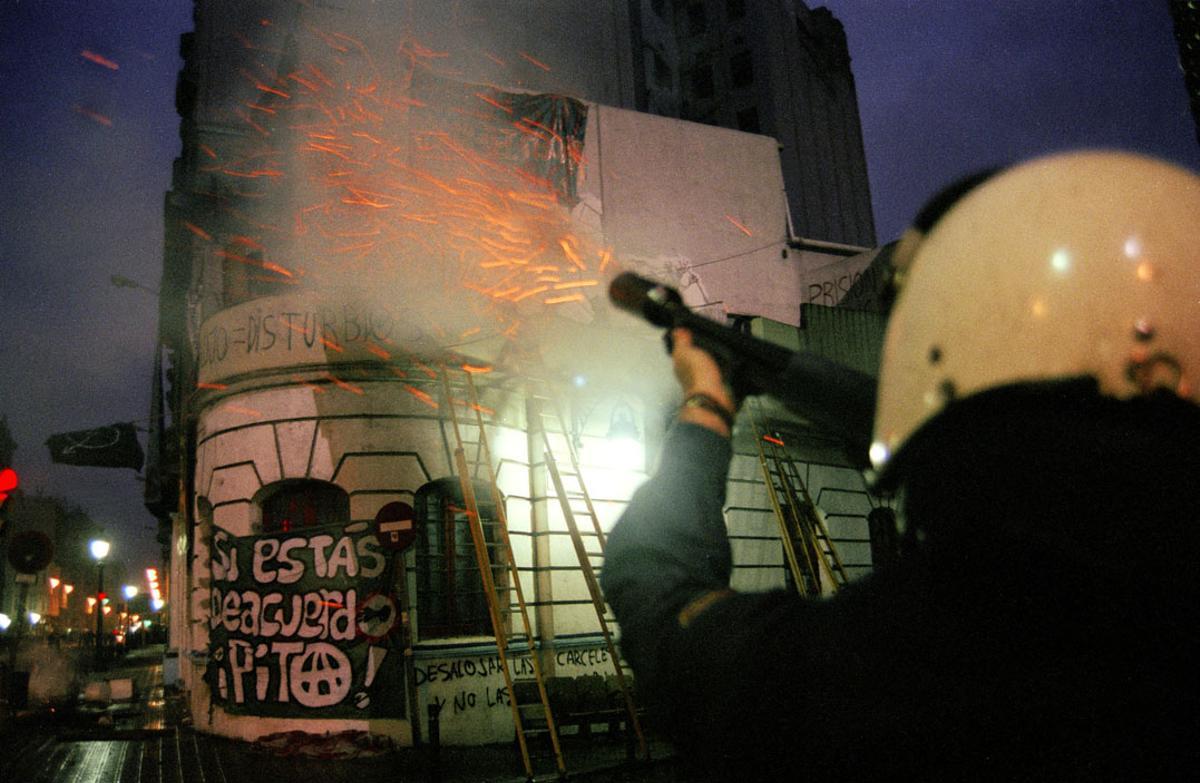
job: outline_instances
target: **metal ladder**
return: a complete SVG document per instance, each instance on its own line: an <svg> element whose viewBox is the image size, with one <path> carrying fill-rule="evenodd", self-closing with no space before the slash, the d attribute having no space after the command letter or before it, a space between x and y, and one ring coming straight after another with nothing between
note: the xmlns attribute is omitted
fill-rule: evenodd
<svg viewBox="0 0 1200 783"><path fill-rule="evenodd" d="M523 634L530 656L544 721L551 742L558 776L565 777L566 771L560 740L535 647L535 641L508 530L507 520L488 443L480 404L471 372L463 371L469 401L451 396L450 369L442 365L439 372L448 416L454 435L454 462L467 510L476 559L480 571L502 672L507 686L517 741L527 779L533 780L534 775L529 746L529 737L539 730L526 729L523 706L518 699L519 690L515 687L507 656L509 645ZM469 464L467 460L457 410L460 404L473 410L478 436L476 447L476 467L484 466L496 515L496 531L504 553L504 564L493 564L488 553L486 536L482 527ZM506 572L517 599L515 604L501 607L493 574L498 570ZM522 626L515 631L507 620L514 613L519 614Z"/></svg>
<svg viewBox="0 0 1200 783"><path fill-rule="evenodd" d="M631 728L635 734L639 757L648 759L648 748L638 715L631 688L619 655L611 627L616 621L609 612L595 572L603 566L606 538L593 502L584 482L578 455L557 400L545 394L531 394L537 414L541 419L539 423L544 449L544 458L589 594L622 698ZM565 445L559 452L564 452L569 470L560 470L559 461L551 441L551 427L546 426L547 420L553 425L553 431L560 434ZM579 516L589 518L591 531L580 531ZM589 551L585 539L593 540L596 551ZM568 488L564 479L574 481L575 487Z"/></svg>
<svg viewBox="0 0 1200 783"><path fill-rule="evenodd" d="M798 592L805 596L820 596L827 584L833 592L849 582L849 577L821 515L812 499L796 465L781 438L763 432L761 406L756 403L754 415L750 417L765 485L778 523L789 569Z"/></svg>

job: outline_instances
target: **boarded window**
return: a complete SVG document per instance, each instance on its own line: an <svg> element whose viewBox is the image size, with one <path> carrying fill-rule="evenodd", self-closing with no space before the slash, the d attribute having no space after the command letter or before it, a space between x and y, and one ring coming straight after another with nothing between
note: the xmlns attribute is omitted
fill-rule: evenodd
<svg viewBox="0 0 1200 783"><path fill-rule="evenodd" d="M335 524L345 524L349 522L349 496L343 489L334 484L317 480L300 479L282 481L268 486L259 499L263 532L290 532L297 529Z"/></svg>

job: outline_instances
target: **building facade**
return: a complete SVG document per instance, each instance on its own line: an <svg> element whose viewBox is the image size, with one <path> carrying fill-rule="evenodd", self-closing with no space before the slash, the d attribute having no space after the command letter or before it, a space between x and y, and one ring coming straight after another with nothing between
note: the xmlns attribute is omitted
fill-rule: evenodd
<svg viewBox="0 0 1200 783"><path fill-rule="evenodd" d="M832 304L870 259L798 245L789 229L788 201L776 142L768 137L638 112L557 91L528 92L533 79L485 73L483 62L519 63L522 74L554 74L529 44L448 47L479 24L484 4L450 4L455 18L420 22L372 3L197 2L195 32L186 36L178 102L183 147L169 195L161 331L168 358L167 425L155 485L179 489L156 494L158 509L172 521L172 643L198 728L247 740L282 731L363 730L415 743L431 707L439 710L442 742L472 744L512 740L514 687L532 677L613 679L618 667L586 575L604 564L596 548L581 556L572 524L588 546L598 545L649 468L675 400L658 333L607 304L607 283L619 271L632 270L671 283L699 312L770 319L795 332L803 301ZM754 436L741 426L728 512L736 564L735 588L785 586L788 571ZM837 459L800 460L804 481L854 574L871 567L865 516L876 504L857 472ZM771 413L777 436L802 429L796 421ZM632 68L614 54L612 71Z"/></svg>
<svg viewBox="0 0 1200 783"><path fill-rule="evenodd" d="M630 1L631 41L635 57L633 109L771 136L779 142L781 163L795 233L801 237L868 247L876 244L856 91L844 29L827 8L811 8L797 0L634 0Z"/></svg>

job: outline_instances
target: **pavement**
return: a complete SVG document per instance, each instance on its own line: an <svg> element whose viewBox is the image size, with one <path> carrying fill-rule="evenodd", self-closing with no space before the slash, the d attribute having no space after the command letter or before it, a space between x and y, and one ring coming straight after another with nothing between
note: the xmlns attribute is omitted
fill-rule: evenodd
<svg viewBox="0 0 1200 783"><path fill-rule="evenodd" d="M394 748L360 734L321 736L295 734L252 743L206 734L192 728L184 695L164 686L162 675L163 646L153 645L126 654L102 672L86 674L88 656L82 651L53 651L53 655L75 660L79 674L74 682L76 693L35 688L36 673L31 680L28 707L7 713L0 724L0 781L47 783L254 783L264 780L316 780L322 783L396 783L403 781L439 783L505 783L527 780L514 746ZM651 760L628 760L624 739L598 734L590 738L562 737L568 779L601 783L648 781L666 783L684 780L665 746L651 742ZM551 756L535 758L535 781L558 780ZM51 659L51 650L32 654L40 663Z"/></svg>

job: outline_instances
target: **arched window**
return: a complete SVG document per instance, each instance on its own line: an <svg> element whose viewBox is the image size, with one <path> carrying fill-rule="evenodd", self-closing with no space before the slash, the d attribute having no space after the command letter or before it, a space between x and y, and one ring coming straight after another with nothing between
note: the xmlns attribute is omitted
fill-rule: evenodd
<svg viewBox="0 0 1200 783"><path fill-rule="evenodd" d="M414 503L419 530L416 548L418 629L422 638L474 635L492 635L493 631L461 486L457 478L442 478L425 485L416 492ZM489 483L477 481L473 486L500 607L507 609L507 576L497 529L497 515Z"/></svg>
<svg viewBox="0 0 1200 783"><path fill-rule="evenodd" d="M331 483L308 479L282 481L269 485L259 499L262 532L288 532L300 528L349 523L349 496L343 489Z"/></svg>

